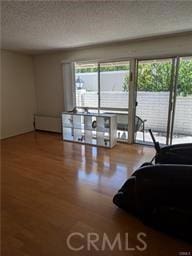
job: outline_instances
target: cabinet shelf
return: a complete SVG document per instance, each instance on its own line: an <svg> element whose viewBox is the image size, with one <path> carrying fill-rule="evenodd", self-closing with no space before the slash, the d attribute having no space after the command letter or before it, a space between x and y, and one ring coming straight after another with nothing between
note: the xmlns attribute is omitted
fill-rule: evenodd
<svg viewBox="0 0 192 256"><path fill-rule="evenodd" d="M62 115L62 126L63 140L80 143L106 147L111 148L115 145L117 140L116 137L116 130L117 124L116 115L110 114L83 114L77 113L71 114L73 113L63 112Z"/></svg>
<svg viewBox="0 0 192 256"><path fill-rule="evenodd" d="M99 129L95 128L96 129L90 128L85 128L84 126L78 127L72 126L68 126L63 124L63 128L69 128L82 130L86 130L98 132L102 132L109 133L110 131L110 129L108 128L97 128Z"/></svg>

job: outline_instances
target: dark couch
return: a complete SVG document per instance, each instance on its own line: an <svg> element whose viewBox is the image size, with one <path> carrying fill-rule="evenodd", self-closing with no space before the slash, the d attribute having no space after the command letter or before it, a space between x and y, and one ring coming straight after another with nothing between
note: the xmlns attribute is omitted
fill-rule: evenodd
<svg viewBox="0 0 192 256"><path fill-rule="evenodd" d="M114 195L113 201L116 205L138 216L146 223L150 224L159 228L188 239L189 240L191 239L192 217L192 204L191 200L192 194L192 165L161 164L151 165L149 165L142 167L135 171L132 175L125 183L115 196Z"/></svg>

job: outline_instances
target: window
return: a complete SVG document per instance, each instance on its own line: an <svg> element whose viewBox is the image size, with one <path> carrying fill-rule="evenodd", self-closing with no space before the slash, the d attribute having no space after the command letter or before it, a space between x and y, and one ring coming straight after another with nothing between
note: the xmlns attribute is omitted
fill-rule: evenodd
<svg viewBox="0 0 192 256"><path fill-rule="evenodd" d="M87 64L83 64L75 63L75 81L76 101L76 106L79 107L83 107L98 108L98 64L93 63Z"/></svg>
<svg viewBox="0 0 192 256"><path fill-rule="evenodd" d="M128 110L128 99L129 77L130 65L129 61L123 61L119 62L115 62L96 64L98 63L91 63L87 64L75 63L75 76L76 106L79 107L97 108L106 109L124 109Z"/></svg>
<svg viewBox="0 0 192 256"><path fill-rule="evenodd" d="M128 139L128 101L129 97L128 93L129 89L129 81L130 61L119 61L121 62L95 63L83 64L79 63L75 63L75 76L76 98L76 106L79 108L87 107L90 111L94 111L96 109L102 112L115 113L119 115L117 115L118 129L118 138L124 141Z"/></svg>
<svg viewBox="0 0 192 256"><path fill-rule="evenodd" d="M103 108L108 108L121 109L123 108L128 110L128 98L129 78L130 62L125 62L121 61L123 62L118 62L104 63L100 64L100 107Z"/></svg>

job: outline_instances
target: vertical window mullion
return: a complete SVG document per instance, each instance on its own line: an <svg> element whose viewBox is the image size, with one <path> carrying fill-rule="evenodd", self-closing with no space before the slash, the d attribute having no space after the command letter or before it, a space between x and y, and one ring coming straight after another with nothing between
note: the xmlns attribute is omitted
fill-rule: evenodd
<svg viewBox="0 0 192 256"><path fill-rule="evenodd" d="M101 97L100 82L100 63L98 63L98 111L100 114L101 101Z"/></svg>
<svg viewBox="0 0 192 256"><path fill-rule="evenodd" d="M170 134L171 134L172 119L173 115L173 106L174 90L175 76L176 64L176 60L175 56L172 60L172 64L171 79L170 89L169 104L168 120L167 125L167 134L166 143L167 145L170 144L171 138Z"/></svg>
<svg viewBox="0 0 192 256"><path fill-rule="evenodd" d="M172 112L171 124L170 131L170 144L172 144L173 130L174 126L175 112L176 101L177 87L178 78L179 66L180 58L178 57L176 57L175 72L174 77L175 75L174 79L173 88L173 97Z"/></svg>
<svg viewBox="0 0 192 256"><path fill-rule="evenodd" d="M77 103L76 102L76 92L75 77L75 63L73 62L71 63L72 75L72 90L73 100L72 98L74 107L76 107Z"/></svg>
<svg viewBox="0 0 192 256"><path fill-rule="evenodd" d="M136 84L137 76L137 70L136 59L131 59L130 62L130 72L129 89L129 100L128 117L128 143L132 144L134 141L135 122L136 108L136 92L137 82Z"/></svg>

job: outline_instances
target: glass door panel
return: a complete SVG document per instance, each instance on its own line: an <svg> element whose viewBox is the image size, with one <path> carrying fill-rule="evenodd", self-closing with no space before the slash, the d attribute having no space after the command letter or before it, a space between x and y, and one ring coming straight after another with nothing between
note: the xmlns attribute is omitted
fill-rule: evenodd
<svg viewBox="0 0 192 256"><path fill-rule="evenodd" d="M94 63L84 64L79 63L75 63L75 76L76 96L76 106L80 108L87 107L94 108L98 108L98 64Z"/></svg>
<svg viewBox="0 0 192 256"><path fill-rule="evenodd" d="M181 57L180 59L179 57L178 73L176 87L175 109L174 112L175 113L174 118L174 122L172 138L172 144L187 143L192 143L192 57Z"/></svg>
<svg viewBox="0 0 192 256"><path fill-rule="evenodd" d="M156 60L144 60L138 61L137 78L137 103L135 123L135 138L136 142L148 143L152 143L152 141L148 129L152 129L156 140L163 144L166 144L169 107L170 92L172 73L172 59L160 59Z"/></svg>
<svg viewBox="0 0 192 256"><path fill-rule="evenodd" d="M102 112L113 113L117 114L117 134L118 140L126 141L127 143L128 137L128 109L129 89L129 85L130 61L120 61L117 62L100 63L100 85L99 83L100 91L100 108Z"/></svg>

